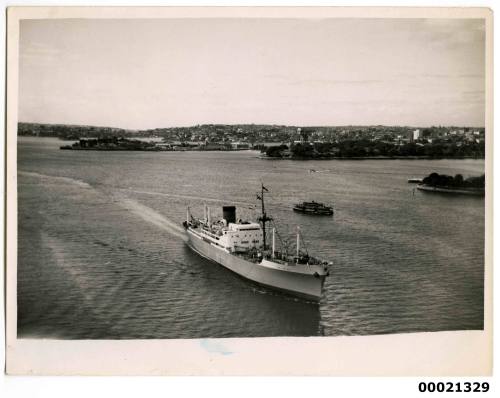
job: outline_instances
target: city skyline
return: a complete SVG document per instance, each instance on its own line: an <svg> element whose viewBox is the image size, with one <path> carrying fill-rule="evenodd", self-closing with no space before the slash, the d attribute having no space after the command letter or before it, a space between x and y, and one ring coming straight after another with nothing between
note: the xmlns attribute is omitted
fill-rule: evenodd
<svg viewBox="0 0 500 398"><path fill-rule="evenodd" d="M20 32L19 121L28 122L106 126L130 129L145 129L203 124L269 124L307 126L392 125L425 127L435 125L483 127L485 115L485 29L484 20L474 19L198 19L165 19L161 20L22 20Z"/></svg>

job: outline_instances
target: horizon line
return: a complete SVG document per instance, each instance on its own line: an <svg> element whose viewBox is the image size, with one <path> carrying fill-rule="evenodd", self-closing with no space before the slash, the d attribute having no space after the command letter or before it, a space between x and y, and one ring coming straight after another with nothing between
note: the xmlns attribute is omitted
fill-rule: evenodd
<svg viewBox="0 0 500 398"><path fill-rule="evenodd" d="M33 122L19 121L16 123L47 125L68 126L91 127L106 128L135 131L144 131L161 129L184 128L191 128L199 126L207 126L211 125L218 126L250 126L254 125L261 126L278 126L283 127L306 128L344 127L395 127L418 128L449 127L478 128L486 129L486 126L470 125L442 124L420 126L422 125L402 125L396 124L392 125L382 124L361 124L323 125L299 125L275 123L255 123L257 122L250 123L199 123L192 125L181 125L164 127L140 128L130 128L111 126L107 126L86 124L41 122Z"/></svg>

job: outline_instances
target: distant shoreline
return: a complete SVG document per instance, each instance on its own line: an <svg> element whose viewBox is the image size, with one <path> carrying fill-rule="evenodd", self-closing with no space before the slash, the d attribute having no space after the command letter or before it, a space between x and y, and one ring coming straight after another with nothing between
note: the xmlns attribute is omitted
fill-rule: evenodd
<svg viewBox="0 0 500 398"><path fill-rule="evenodd" d="M420 190L428 192L445 193L465 195L480 196L486 195L484 189L475 189L457 188L453 188L438 186L432 186L424 184L421 184L416 187Z"/></svg>
<svg viewBox="0 0 500 398"><path fill-rule="evenodd" d="M316 160L433 160L456 159L467 159L484 160L484 157L463 156L461 157L442 157L420 156L377 156L355 157L324 157L312 158L290 157L271 157L263 155L258 157L259 159L268 160L299 160L303 161Z"/></svg>

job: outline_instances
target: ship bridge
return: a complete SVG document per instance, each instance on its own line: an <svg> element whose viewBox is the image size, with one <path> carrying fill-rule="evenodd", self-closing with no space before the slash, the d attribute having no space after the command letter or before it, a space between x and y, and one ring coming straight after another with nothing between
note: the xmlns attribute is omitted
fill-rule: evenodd
<svg viewBox="0 0 500 398"><path fill-rule="evenodd" d="M228 230L231 231L248 231L261 230L261 227L259 223L246 222L244 223L230 223L228 226Z"/></svg>
<svg viewBox="0 0 500 398"><path fill-rule="evenodd" d="M223 231L223 234L221 238L221 244L227 248L237 252L242 252L247 251L252 248L260 248L263 243L263 236L262 229L259 223L229 223L227 229Z"/></svg>

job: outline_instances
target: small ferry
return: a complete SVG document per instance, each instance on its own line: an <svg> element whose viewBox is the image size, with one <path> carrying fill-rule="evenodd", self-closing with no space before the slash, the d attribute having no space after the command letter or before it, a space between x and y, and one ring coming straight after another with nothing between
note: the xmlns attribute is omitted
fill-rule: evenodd
<svg viewBox="0 0 500 398"><path fill-rule="evenodd" d="M297 212L308 214L317 215L333 215L334 213L333 207L325 205L325 204L313 201L309 202L304 201L304 202L294 205L293 210Z"/></svg>
<svg viewBox="0 0 500 398"><path fill-rule="evenodd" d="M408 183L414 183L419 184L423 183L423 179L417 178L410 178L409 180L408 178Z"/></svg>

